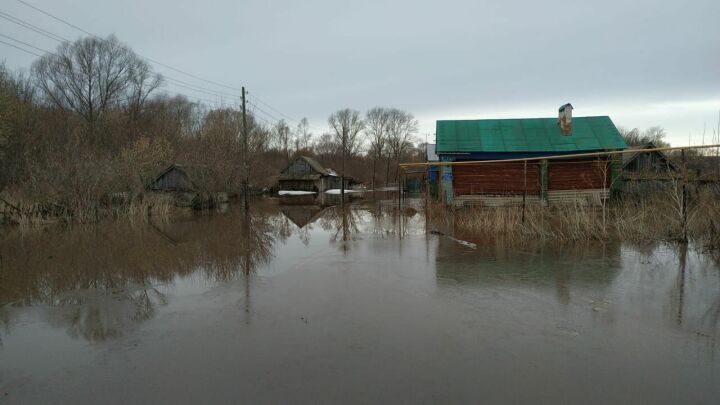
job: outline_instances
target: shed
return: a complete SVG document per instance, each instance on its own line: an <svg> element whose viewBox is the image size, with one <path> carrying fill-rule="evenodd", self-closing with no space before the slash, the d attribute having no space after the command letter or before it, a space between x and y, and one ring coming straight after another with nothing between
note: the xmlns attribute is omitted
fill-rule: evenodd
<svg viewBox="0 0 720 405"><path fill-rule="evenodd" d="M436 122L437 154L442 162L453 162L553 157L582 153L614 151L628 148L621 135L610 118L605 116L568 118L571 108L560 111L562 121L558 118L493 119L467 120L441 120ZM532 160L526 163L522 161L447 166L441 166L440 180L441 190L447 203L466 200L472 200L474 196L535 196L535 200L550 202L555 200L584 198L588 196L603 198L621 171L620 157L612 158L608 155L581 158L577 157Z"/></svg>
<svg viewBox="0 0 720 405"><path fill-rule="evenodd" d="M160 172L149 184L148 188L153 191L193 192L198 191L205 187L210 175L207 170L201 167L185 166L175 164L171 164Z"/></svg>
<svg viewBox="0 0 720 405"><path fill-rule="evenodd" d="M629 147L628 149L634 152L623 154L623 170L626 174L635 175L650 174L667 173L668 170L673 171L679 170L677 164L670 159L664 152L655 150L649 151L647 150L658 148L653 142Z"/></svg>
<svg viewBox="0 0 720 405"><path fill-rule="evenodd" d="M280 190L295 191L308 191L320 193L333 189L340 189L342 184L341 176L331 169L325 168L318 162L314 159L306 156L298 156L283 170L278 178L278 186ZM351 177L345 176L345 188L348 189L353 181Z"/></svg>

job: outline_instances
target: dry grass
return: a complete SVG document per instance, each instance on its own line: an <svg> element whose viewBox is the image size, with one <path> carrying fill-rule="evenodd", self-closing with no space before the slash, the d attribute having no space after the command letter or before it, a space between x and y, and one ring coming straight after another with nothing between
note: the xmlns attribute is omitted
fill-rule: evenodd
<svg viewBox="0 0 720 405"><path fill-rule="evenodd" d="M562 240L619 240L636 242L667 241L683 241L687 233L688 239L702 242L705 246L720 247L720 201L717 190L707 189L688 192L687 221L683 221L681 192L675 186L640 199L614 199L604 206L591 206L575 203L550 206L528 205L523 212L522 206L498 207L467 207L448 210L432 202L427 209L432 227L443 230L451 227L455 235L460 234L470 239L476 238L501 237L520 239L547 238Z"/></svg>
<svg viewBox="0 0 720 405"><path fill-rule="evenodd" d="M142 221L146 222L149 217L158 218L167 218L175 212L175 201L171 195L163 194L148 194L127 198L116 199L108 198L101 202L84 199L48 204L26 202L21 199L15 201L19 209L12 212L7 212L8 221L17 225L24 230L43 228L49 225L58 224L85 223L96 223L104 220L117 219L126 219L132 222Z"/></svg>

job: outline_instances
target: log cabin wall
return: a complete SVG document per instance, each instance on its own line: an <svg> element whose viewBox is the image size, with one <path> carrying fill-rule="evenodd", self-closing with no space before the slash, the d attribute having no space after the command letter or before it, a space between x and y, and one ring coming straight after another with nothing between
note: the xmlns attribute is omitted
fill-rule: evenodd
<svg viewBox="0 0 720 405"><path fill-rule="evenodd" d="M537 195L541 193L541 171L539 162L533 161L527 163L527 169L523 162L515 162L469 165L458 165L453 167L453 188L455 196L480 194ZM610 187L611 171L607 160L575 160L571 161L549 161L548 177L547 182L549 191L565 190L596 190Z"/></svg>
<svg viewBox="0 0 720 405"><path fill-rule="evenodd" d="M526 192L530 194L538 194L540 190L539 169L537 162L528 162L526 171L524 163L520 162L509 163L466 165L453 166L453 189L456 195L489 194L522 194ZM527 182L524 178L527 173Z"/></svg>
<svg viewBox="0 0 720 405"><path fill-rule="evenodd" d="M610 187L611 170L608 164L607 160L594 160L590 161L578 161L556 162L550 162L548 178L548 188L550 191L561 190L590 190L601 189Z"/></svg>

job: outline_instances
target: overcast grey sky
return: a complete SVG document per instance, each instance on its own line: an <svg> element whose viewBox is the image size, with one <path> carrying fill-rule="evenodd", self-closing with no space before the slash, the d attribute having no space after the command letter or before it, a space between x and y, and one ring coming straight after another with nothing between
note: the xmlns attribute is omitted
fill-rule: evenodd
<svg viewBox="0 0 720 405"><path fill-rule="evenodd" d="M112 33L139 53L207 79L238 87L245 84L250 92L294 120L307 116L316 132L326 128L326 117L337 108L348 107L363 110L377 105L398 107L414 113L421 123L421 135L433 132L436 119L555 116L559 105L572 102L575 116L609 115L618 126L646 128L657 124L666 128L674 145L701 142L703 127L707 125L706 143L711 142L720 109L720 0L663 1L623 0L546 2L526 0L483 1L449 0L435 2L366 0L350 2L339 1L141 0L110 1L90 0L24 0L85 29L103 36ZM13 0L1 0L0 11L32 23L54 33L73 39L82 34ZM50 50L58 43L0 19L0 32ZM28 68L34 57L0 44L0 54L10 68ZM228 91L159 67L159 72L203 86ZM169 86L198 97L217 98Z"/></svg>

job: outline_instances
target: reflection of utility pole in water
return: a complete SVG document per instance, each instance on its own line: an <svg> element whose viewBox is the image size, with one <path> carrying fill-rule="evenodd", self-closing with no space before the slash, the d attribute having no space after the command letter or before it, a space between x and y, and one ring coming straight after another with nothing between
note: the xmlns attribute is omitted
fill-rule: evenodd
<svg viewBox="0 0 720 405"><path fill-rule="evenodd" d="M560 266L557 271L556 275L556 292L558 300L561 304L568 305L570 302L570 286L571 278L570 273L569 266Z"/></svg>
<svg viewBox="0 0 720 405"><path fill-rule="evenodd" d="M251 267L250 252L251 254L250 243L250 214L246 204L246 208L244 211L243 232L242 232L244 240L243 243L243 249L242 270L244 277L244 287L245 293L244 302L245 320L246 324L251 324L251 306L250 287Z"/></svg>
<svg viewBox="0 0 720 405"><path fill-rule="evenodd" d="M347 234L348 232L348 215L347 208L344 203L342 206L342 231L343 237L342 235L343 242L347 242L348 238Z"/></svg>
<svg viewBox="0 0 720 405"><path fill-rule="evenodd" d="M679 255L679 262L678 285L678 304L677 321L678 325L681 325L683 320L684 302L684 296L685 278L687 258L687 253L688 247L687 243L681 243L679 247L680 250Z"/></svg>

